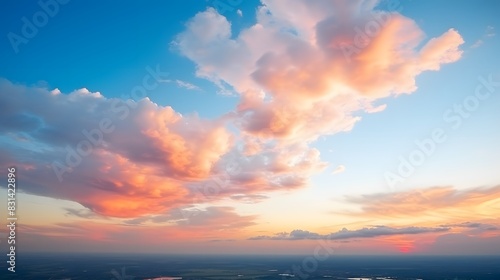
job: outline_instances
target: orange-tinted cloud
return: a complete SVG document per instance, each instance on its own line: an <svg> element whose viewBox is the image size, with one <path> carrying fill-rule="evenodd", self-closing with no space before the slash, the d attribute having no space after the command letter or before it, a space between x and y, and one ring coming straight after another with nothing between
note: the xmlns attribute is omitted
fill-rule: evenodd
<svg viewBox="0 0 500 280"><path fill-rule="evenodd" d="M425 226L449 228L448 234L459 234L471 242L476 240L485 246L500 235L500 220L498 216L500 208L500 186L464 189L460 190L452 187L433 187L394 193L383 193L353 197L348 197L347 201L360 206L360 211L336 213L370 220L374 223L378 223L405 226ZM433 244L442 244L441 234L432 234L422 238L412 238L408 240L414 243L414 252L424 252L435 253L439 251ZM442 252L453 252L453 247L464 254L470 244L462 244L453 239L448 248ZM479 253L482 249L470 251Z"/></svg>
<svg viewBox="0 0 500 280"><path fill-rule="evenodd" d="M310 174L321 170L327 165L319 160L319 151L302 144L291 145L284 147L263 142L264 148L251 154L241 150L235 142L236 136L226 129L227 120L219 119L211 121L201 119L195 115L183 116L177 113L170 107L161 107L146 99L125 102L119 99L108 99L97 93L81 90L68 94L16 85L2 79L1 84L0 102L9 108L1 112L4 122L0 122L0 130L10 131L5 135L6 145L0 148L1 158L0 165L6 167L15 162L22 173L24 184L23 189L29 193L75 201L102 215L118 217L134 217L160 213L182 206L213 201L234 195L249 195L271 190L303 187L307 184ZM20 136L25 137L25 141L17 143L13 140Z"/></svg>
<svg viewBox="0 0 500 280"><path fill-rule="evenodd" d="M441 65L458 60L463 52L458 48L464 41L456 30L451 29L427 42L423 42L424 34L414 21L394 11L386 12L374 9L378 1L292 1L266 0L256 13L257 22L233 37L228 20L212 9L199 13L189 21L184 32L176 38L175 44L182 53L197 64L198 74L219 84L229 84L243 97L237 111L243 131L260 138L275 138L283 140L308 141L315 140L318 136L351 129L355 122L359 120L355 115L355 111L373 111L372 101L377 98L404 93L411 93L416 90L415 77L424 71L438 70Z"/></svg>
<svg viewBox="0 0 500 280"><path fill-rule="evenodd" d="M351 214L373 217L406 217L410 216L415 217L440 217L448 219L452 219L456 216L465 219L472 218L476 220L496 218L496 214L500 209L500 186L484 187L459 190L452 187L434 187L412 190L401 192L364 195L357 197L348 197L347 201L361 205L361 212Z"/></svg>
<svg viewBox="0 0 500 280"><path fill-rule="evenodd" d="M213 174L212 167L233 145L232 134L225 129L225 124L218 120L212 121L203 120L196 116L182 116L169 107L160 107L147 99L127 103L118 99L108 99L99 94L81 90L68 94L56 93L44 89L21 86L2 80L1 85L0 103L9 108L0 113L3 121L0 125L0 131L8 130L6 145L1 148L1 153L7 155L0 160L0 165L6 167L16 163L24 182L23 190L30 193L75 201L100 214L118 217L132 217L161 212L190 202L190 191L186 183L206 179ZM27 139L20 144L10 141L18 134Z"/></svg>

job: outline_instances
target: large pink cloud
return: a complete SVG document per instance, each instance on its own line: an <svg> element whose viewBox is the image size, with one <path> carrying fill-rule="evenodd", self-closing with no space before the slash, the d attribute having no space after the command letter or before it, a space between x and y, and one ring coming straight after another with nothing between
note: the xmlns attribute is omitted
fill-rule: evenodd
<svg viewBox="0 0 500 280"><path fill-rule="evenodd" d="M146 99L128 104L118 99L108 99L97 93L91 93L84 89L68 94L11 84L3 79L0 83L0 103L7 108L1 112L0 130L7 131L2 137L6 145L0 149L8 157L2 157L0 164L4 166L16 165L24 181L23 190L32 193L76 201L98 213L114 216L128 217L166 210L189 202L190 193L186 183L205 179L212 174L212 167L233 145L232 135L225 129L225 124L217 120L211 121L203 120L196 116L182 116L170 107L161 107ZM23 140L16 143L17 138Z"/></svg>
<svg viewBox="0 0 500 280"><path fill-rule="evenodd" d="M227 122L224 118L208 121L193 115L182 116L170 107L159 106L147 99L136 101L104 98L100 93L93 93L83 89L66 94L41 88L16 85L4 80L0 80L0 103L6 107L1 113L0 129L3 133L0 164L4 168L14 164L23 179L23 190L29 193L75 201L93 211L102 215L118 217L136 217L164 212L176 208L189 206L195 203L207 203L234 195L247 195L270 191L302 187L307 184L311 173L321 170L326 165L320 161L318 151L303 145L281 147L267 143L266 149L252 155L245 153L236 142L236 135L226 128Z"/></svg>
<svg viewBox="0 0 500 280"><path fill-rule="evenodd" d="M196 63L199 76L207 78L226 88L230 86L243 97L237 111L243 132L261 138L279 139L289 141L311 141L322 135L351 129L358 119L355 112L362 111L372 112L372 102L379 98L416 91L415 77L424 71L438 70L441 65L459 60L462 53L459 47L464 41L456 30L450 29L440 36L424 42L424 33L414 21L394 11L381 11L376 9L377 1L293 1L265 0L257 11L255 24L235 34L231 34L231 23L212 9L199 13L189 21L184 32L178 35L174 43L184 55Z"/></svg>

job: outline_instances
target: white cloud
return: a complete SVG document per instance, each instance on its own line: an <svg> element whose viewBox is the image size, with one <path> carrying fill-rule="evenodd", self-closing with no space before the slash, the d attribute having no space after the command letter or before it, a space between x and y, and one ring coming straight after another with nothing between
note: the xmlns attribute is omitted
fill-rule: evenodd
<svg viewBox="0 0 500 280"><path fill-rule="evenodd" d="M485 36L488 37L494 37L496 35L495 30L493 26L487 26L485 33Z"/></svg>
<svg viewBox="0 0 500 280"><path fill-rule="evenodd" d="M493 26L487 26L481 39L479 39L472 44L471 47L472 48L477 48L482 45L483 45L486 39L493 37L496 35L495 30Z"/></svg>
<svg viewBox="0 0 500 280"><path fill-rule="evenodd" d="M161 80L161 82L168 83L175 83L178 87L183 88L190 90L194 90L201 91L201 88L191 83L177 79L175 80L170 80L166 79L168 80Z"/></svg>
<svg viewBox="0 0 500 280"><path fill-rule="evenodd" d="M484 42L482 39L477 40L472 46L471 44L471 48L476 48L482 45Z"/></svg>
<svg viewBox="0 0 500 280"><path fill-rule="evenodd" d="M332 174L336 174L343 173L345 170L346 169L344 165L340 165L336 167L332 172Z"/></svg>

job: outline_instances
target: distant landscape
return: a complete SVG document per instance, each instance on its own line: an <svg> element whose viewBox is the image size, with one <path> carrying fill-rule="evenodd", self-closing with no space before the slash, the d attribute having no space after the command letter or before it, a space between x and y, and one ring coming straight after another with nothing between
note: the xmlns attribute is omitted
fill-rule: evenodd
<svg viewBox="0 0 500 280"><path fill-rule="evenodd" d="M334 256L322 262L314 269L303 269L302 262L307 256L185 256L159 255L42 255L26 255L18 263L24 268L17 273L16 277L8 279L23 279L27 280L36 279L101 279L124 280L161 279L203 280L214 279L310 279L354 280L415 280L419 279L434 280L500 280L500 257L482 256L373 256Z"/></svg>
<svg viewBox="0 0 500 280"><path fill-rule="evenodd" d="M31 0L0 0L0 280L18 279L79 280L224 280L228 279L437 280L500 280L500 35L500 0Z"/></svg>

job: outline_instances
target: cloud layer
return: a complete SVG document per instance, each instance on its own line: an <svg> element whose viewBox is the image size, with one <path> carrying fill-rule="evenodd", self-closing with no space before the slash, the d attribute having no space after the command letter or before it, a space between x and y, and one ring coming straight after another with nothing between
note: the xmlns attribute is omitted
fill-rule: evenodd
<svg viewBox="0 0 500 280"><path fill-rule="evenodd" d="M463 190L459 190L449 186L442 187L430 187L394 193L384 193L365 195L354 197L347 197L347 201L361 206L361 212L350 213L353 215L359 215L365 217L378 217L393 218L400 217L404 218L413 217L413 218L422 217L429 219L446 219L449 211L458 212L461 219L468 219L491 218L491 213L497 212L500 208L500 186L472 188Z"/></svg>
<svg viewBox="0 0 500 280"><path fill-rule="evenodd" d="M414 227L396 228L384 226L376 226L378 227L365 228L354 230L349 230L345 228L337 232L326 234L320 234L303 230L294 230L289 233L279 233L273 236L260 236L249 238L253 240L264 240L268 239L273 240L297 240L312 239L341 240L355 238L373 238L382 236L403 235L407 235L427 233L445 232L450 229L447 227L438 227L434 228L428 227Z"/></svg>

